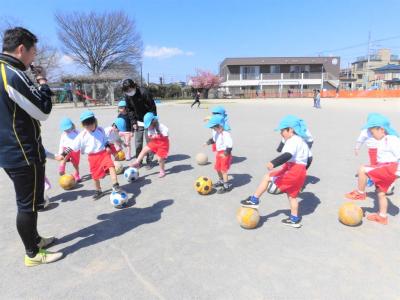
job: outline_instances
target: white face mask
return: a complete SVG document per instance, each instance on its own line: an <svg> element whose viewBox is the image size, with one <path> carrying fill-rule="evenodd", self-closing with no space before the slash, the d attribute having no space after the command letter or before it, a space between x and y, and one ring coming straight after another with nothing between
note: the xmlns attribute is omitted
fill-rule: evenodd
<svg viewBox="0 0 400 300"><path fill-rule="evenodd" d="M136 92L136 89L135 89L131 90L131 91L126 93L126 95L130 96L134 96Z"/></svg>

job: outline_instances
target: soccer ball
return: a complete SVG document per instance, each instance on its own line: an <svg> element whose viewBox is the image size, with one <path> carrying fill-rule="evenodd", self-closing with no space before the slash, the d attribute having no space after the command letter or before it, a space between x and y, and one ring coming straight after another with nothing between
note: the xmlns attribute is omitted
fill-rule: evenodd
<svg viewBox="0 0 400 300"><path fill-rule="evenodd" d="M74 176L73 176L69 174L63 174L59 179L59 183L61 187L65 190L69 190L73 188L75 185L75 180Z"/></svg>
<svg viewBox="0 0 400 300"><path fill-rule="evenodd" d="M260 218L260 216L257 209L250 208L246 207L240 207L237 212L237 219L241 227L247 229L251 229L256 228L259 222Z"/></svg>
<svg viewBox="0 0 400 300"><path fill-rule="evenodd" d="M112 205L116 208L120 208L124 206L128 201L128 197L126 193L124 192L120 192L120 193L113 191L110 196L110 201Z"/></svg>
<svg viewBox="0 0 400 300"><path fill-rule="evenodd" d="M121 149L120 152L119 150L116 154L115 152L115 160L118 161L122 161L126 159L125 154Z"/></svg>
<svg viewBox="0 0 400 300"><path fill-rule="evenodd" d="M359 225L362 221L363 215L363 211L360 207L355 204L351 202L345 202L339 209L339 221L345 225L351 226L355 226Z"/></svg>
<svg viewBox="0 0 400 300"><path fill-rule="evenodd" d="M206 165L208 162L208 158L206 154L204 153L198 153L196 156L196 161L198 165Z"/></svg>
<svg viewBox="0 0 400 300"><path fill-rule="evenodd" d="M137 169L132 167L128 167L124 172L124 178L129 182L131 182L137 180L139 176L139 173Z"/></svg>
<svg viewBox="0 0 400 300"><path fill-rule="evenodd" d="M124 167L120 162L116 161L114 161L115 170L117 175L119 175L123 173L124 171Z"/></svg>
<svg viewBox="0 0 400 300"><path fill-rule="evenodd" d="M195 183L195 189L198 193L202 195L206 195L210 193L212 189L212 182L210 178L203 176L202 176L198 178Z"/></svg>

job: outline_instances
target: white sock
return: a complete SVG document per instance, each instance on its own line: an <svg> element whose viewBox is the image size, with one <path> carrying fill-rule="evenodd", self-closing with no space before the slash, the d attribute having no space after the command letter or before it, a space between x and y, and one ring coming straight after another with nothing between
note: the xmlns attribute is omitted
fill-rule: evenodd
<svg viewBox="0 0 400 300"><path fill-rule="evenodd" d="M379 213L379 217L380 216L384 218L388 217L387 216L387 214Z"/></svg>
<svg viewBox="0 0 400 300"><path fill-rule="evenodd" d="M358 190L358 193L363 194L366 192L364 191L362 191Z"/></svg>

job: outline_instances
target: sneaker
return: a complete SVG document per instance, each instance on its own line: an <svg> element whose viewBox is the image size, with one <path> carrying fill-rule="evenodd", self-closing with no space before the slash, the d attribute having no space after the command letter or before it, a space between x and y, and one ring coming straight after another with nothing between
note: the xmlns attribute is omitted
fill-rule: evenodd
<svg viewBox="0 0 400 300"><path fill-rule="evenodd" d="M25 255L25 260L24 258L25 265L29 267L36 266L41 264L45 264L54 262L62 258L63 254L60 252L51 252L43 249L39 249L39 251L35 257L31 258L29 256Z"/></svg>
<svg viewBox="0 0 400 300"><path fill-rule="evenodd" d="M243 207L256 208L256 210L259 206L259 201L255 202L254 203L251 196L250 195L247 199L243 200L240 202Z"/></svg>
<svg viewBox="0 0 400 300"><path fill-rule="evenodd" d="M390 196L394 194L395 185L393 184L388 188L388 192L387 190L386 195Z"/></svg>
<svg viewBox="0 0 400 300"><path fill-rule="evenodd" d="M388 217L383 217L381 216L377 213L371 213L373 214L369 214L367 217L368 220L376 222L381 224L386 225L388 224Z"/></svg>
<svg viewBox="0 0 400 300"><path fill-rule="evenodd" d="M165 171L160 171L158 177L161 178L165 177L166 175Z"/></svg>
<svg viewBox="0 0 400 300"><path fill-rule="evenodd" d="M280 221L284 224L295 228L299 228L303 225L300 223L300 219L297 221L296 222L294 221L293 221L290 217L286 218Z"/></svg>
<svg viewBox="0 0 400 300"><path fill-rule="evenodd" d="M91 197L95 200L96 200L100 199L103 195L103 192L100 190L96 190L94 195Z"/></svg>
<svg viewBox="0 0 400 300"><path fill-rule="evenodd" d="M366 198L366 193L360 193L356 190L355 190L351 192L346 194L345 195L346 198L352 200L365 200Z"/></svg>
<svg viewBox="0 0 400 300"><path fill-rule="evenodd" d="M220 180L218 181L211 186L214 188L218 188L222 186L223 186L223 182L224 181Z"/></svg>
<svg viewBox="0 0 400 300"><path fill-rule="evenodd" d="M118 193L126 193L119 185L118 183L116 186L115 184L112 188L112 191Z"/></svg>
<svg viewBox="0 0 400 300"><path fill-rule="evenodd" d="M53 236L51 237L41 237L41 239L39 243L37 244L38 248L46 248L52 244L55 240L55 237Z"/></svg>
<svg viewBox="0 0 400 300"><path fill-rule="evenodd" d="M227 185L229 186L222 185L217 191L218 194L222 194L230 191L232 186L233 185Z"/></svg>
<svg viewBox="0 0 400 300"><path fill-rule="evenodd" d="M79 174L76 173L72 176L75 178L75 182L78 182L76 183L81 182L81 179Z"/></svg>

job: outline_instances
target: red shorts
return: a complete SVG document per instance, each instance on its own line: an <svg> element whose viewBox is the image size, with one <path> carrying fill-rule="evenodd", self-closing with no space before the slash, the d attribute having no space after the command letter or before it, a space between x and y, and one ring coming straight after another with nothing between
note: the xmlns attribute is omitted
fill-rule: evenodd
<svg viewBox="0 0 400 300"><path fill-rule="evenodd" d="M114 163L111 158L111 155L104 150L103 151L93 154L89 154L88 156L90 171L92 178L92 179L97 180L104 178L106 174L106 172L110 167L114 167Z"/></svg>
<svg viewBox="0 0 400 300"><path fill-rule="evenodd" d="M78 166L80 162L80 151L72 151L66 156L66 160L67 162L71 162L74 166ZM64 146L63 150L67 149Z"/></svg>
<svg viewBox="0 0 400 300"><path fill-rule="evenodd" d="M298 196L304 184L306 177L306 165L293 163L288 162L284 164L280 170L274 171L270 173L270 177L272 177L273 181L277 185L281 192L285 193L289 196L294 198Z"/></svg>
<svg viewBox="0 0 400 300"><path fill-rule="evenodd" d="M230 168L232 160L232 155L228 155L226 156L224 155L224 151L218 151L216 154L216 159L214 167L217 172L227 172Z"/></svg>
<svg viewBox="0 0 400 300"><path fill-rule="evenodd" d="M163 159L167 158L168 157L169 149L169 141L168 137L161 136L163 137L154 138L150 140L147 144L147 145L151 150L153 152L159 157Z"/></svg>
<svg viewBox="0 0 400 300"><path fill-rule="evenodd" d="M373 166L377 165L378 164L377 159L377 148L369 148L368 151L368 153L370 161L370 165Z"/></svg>
<svg viewBox="0 0 400 300"><path fill-rule="evenodd" d="M113 154L113 155L117 153L118 151L117 152L116 148L114 144L109 144L111 150L111 154Z"/></svg>
<svg viewBox="0 0 400 300"><path fill-rule="evenodd" d="M216 152L216 145L214 142L212 145L212 151L215 152Z"/></svg>
<svg viewBox="0 0 400 300"><path fill-rule="evenodd" d="M379 190L386 193L391 184L395 181L397 177L396 175L398 164L397 162L394 162L390 163L382 163L375 166L366 166L365 168L367 172L367 176L371 179Z"/></svg>

